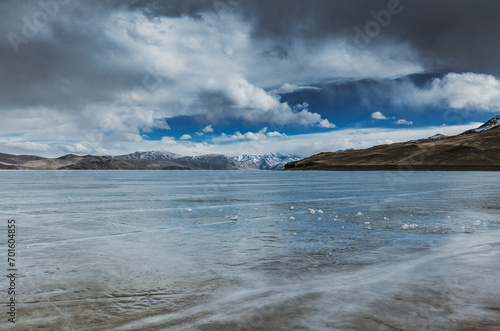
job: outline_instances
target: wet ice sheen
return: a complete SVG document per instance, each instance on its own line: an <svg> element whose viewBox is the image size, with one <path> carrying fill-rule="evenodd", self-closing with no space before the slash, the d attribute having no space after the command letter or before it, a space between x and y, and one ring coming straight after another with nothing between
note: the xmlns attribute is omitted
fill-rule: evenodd
<svg viewBox="0 0 500 331"><path fill-rule="evenodd" d="M0 177L3 187L0 212L3 219L16 218L18 226L19 296L17 329L66 330L250 330L452 330L463 329L498 330L500 326L500 292L497 279L500 272L500 211L498 189L500 182L496 173L453 173L327 172L291 173L285 172L133 171L1 171ZM0 329L12 328L2 318Z"/></svg>

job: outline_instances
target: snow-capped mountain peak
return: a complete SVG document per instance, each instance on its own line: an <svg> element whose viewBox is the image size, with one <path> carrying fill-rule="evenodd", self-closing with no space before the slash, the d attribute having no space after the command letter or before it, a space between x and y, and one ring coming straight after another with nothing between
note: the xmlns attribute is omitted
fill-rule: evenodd
<svg viewBox="0 0 500 331"><path fill-rule="evenodd" d="M284 169L285 164L303 159L303 157L298 155L277 153L269 153L261 155L248 155L246 154L233 157L233 159L237 161L245 164L253 168L263 170L279 170Z"/></svg>
<svg viewBox="0 0 500 331"><path fill-rule="evenodd" d="M148 151L144 152L137 152L130 154L114 157L121 160L138 160L159 161L163 161L172 160L181 157L181 155L175 153L158 151Z"/></svg>
<svg viewBox="0 0 500 331"><path fill-rule="evenodd" d="M479 127L475 129L467 130L469 131L464 132L464 134L475 133L486 131L497 127L500 127L500 115L498 115L496 116L485 123Z"/></svg>

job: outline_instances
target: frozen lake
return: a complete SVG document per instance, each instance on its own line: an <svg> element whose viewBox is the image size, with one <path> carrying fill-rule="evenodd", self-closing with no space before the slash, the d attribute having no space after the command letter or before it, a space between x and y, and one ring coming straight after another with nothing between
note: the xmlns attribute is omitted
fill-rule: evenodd
<svg viewBox="0 0 500 331"><path fill-rule="evenodd" d="M12 326L2 312L0 329L13 330L437 330L500 330L500 179L497 173L473 172L368 172L82 171L0 171L1 191L0 212L5 228L1 241L5 260L7 219L16 219L17 263L17 323ZM2 303L6 297L7 279L1 281Z"/></svg>

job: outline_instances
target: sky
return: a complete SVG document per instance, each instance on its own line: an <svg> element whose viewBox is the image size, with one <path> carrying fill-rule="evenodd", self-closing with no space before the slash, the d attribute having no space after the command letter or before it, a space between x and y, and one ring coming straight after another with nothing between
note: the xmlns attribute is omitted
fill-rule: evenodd
<svg viewBox="0 0 500 331"><path fill-rule="evenodd" d="M477 126L500 113L500 24L498 18L500 2L493 0L218 0L35 0L11 1L1 0L0 8L0 152L55 157L70 153L79 154L119 155L139 151L157 150L189 155L221 153L229 156L278 152L307 156L321 152L357 148L427 137L436 134L454 135Z"/></svg>

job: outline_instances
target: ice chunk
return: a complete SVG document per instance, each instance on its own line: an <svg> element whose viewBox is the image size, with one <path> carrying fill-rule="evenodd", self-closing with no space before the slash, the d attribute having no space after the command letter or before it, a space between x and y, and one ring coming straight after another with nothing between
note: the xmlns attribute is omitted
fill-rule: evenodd
<svg viewBox="0 0 500 331"><path fill-rule="evenodd" d="M191 213L193 211L190 207L188 210L187 208L187 212Z"/></svg>
<svg viewBox="0 0 500 331"><path fill-rule="evenodd" d="M321 221L323 219L320 217L319 216L318 221Z"/></svg>
<svg viewBox="0 0 500 331"><path fill-rule="evenodd" d="M363 216L363 213L361 212L357 212L356 216L361 217L359 216Z"/></svg>
<svg viewBox="0 0 500 331"><path fill-rule="evenodd" d="M317 212L319 213L317 214L323 214L324 213L323 210L319 209Z"/></svg>
<svg viewBox="0 0 500 331"><path fill-rule="evenodd" d="M315 215L316 213L317 212L313 209L308 209L310 214Z"/></svg>
<svg viewBox="0 0 500 331"><path fill-rule="evenodd" d="M290 217L290 220L295 220L295 217L291 216L293 217Z"/></svg>
<svg viewBox="0 0 500 331"><path fill-rule="evenodd" d="M370 222L366 222L363 224L367 225L370 225Z"/></svg>
<svg viewBox="0 0 500 331"><path fill-rule="evenodd" d="M231 218L232 221L237 221L238 220L238 216L234 216L232 217Z"/></svg>
<svg viewBox="0 0 500 331"><path fill-rule="evenodd" d="M296 207L292 206L291 205L290 210L294 210L295 208Z"/></svg>
<svg viewBox="0 0 500 331"><path fill-rule="evenodd" d="M481 220L475 220L472 222L474 226L480 226L481 224Z"/></svg>
<svg viewBox="0 0 500 331"><path fill-rule="evenodd" d="M407 224L404 224L402 227L402 229L407 230L411 227Z"/></svg>
<svg viewBox="0 0 500 331"><path fill-rule="evenodd" d="M418 228L418 224L411 224L409 225L410 229L414 229Z"/></svg>
<svg viewBox="0 0 500 331"><path fill-rule="evenodd" d="M294 236L297 236L297 233L293 233Z"/></svg>

